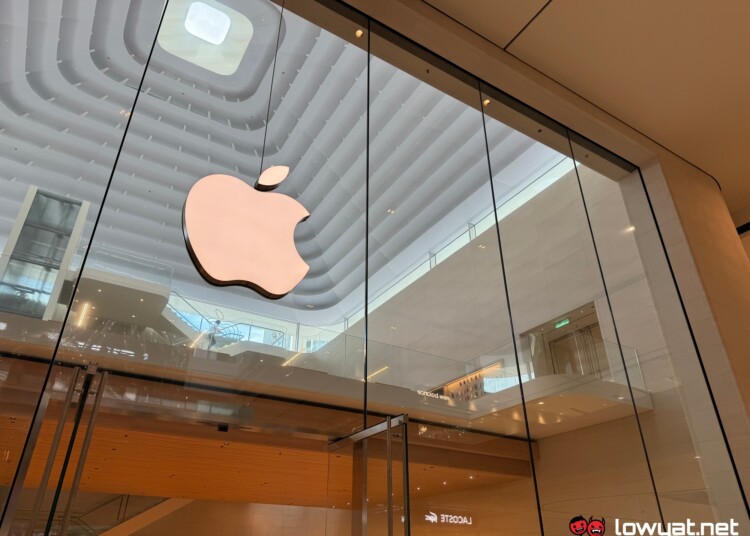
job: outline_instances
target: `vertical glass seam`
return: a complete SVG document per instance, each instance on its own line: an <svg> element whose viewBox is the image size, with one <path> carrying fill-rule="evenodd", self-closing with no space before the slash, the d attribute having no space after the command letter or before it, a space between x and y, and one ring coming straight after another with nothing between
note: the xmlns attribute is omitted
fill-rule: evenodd
<svg viewBox="0 0 750 536"><path fill-rule="evenodd" d="M569 130L566 128L566 135L570 149L570 154L573 159L574 169L590 235L607 305L612 323L618 351L620 355L637 426L646 464L662 526L665 526L665 521L649 455L639 415L634 396L628 368L626 363L609 293L591 221L578 169L578 163L575 156Z"/></svg>
<svg viewBox="0 0 750 536"><path fill-rule="evenodd" d="M494 216L500 259L500 264L503 282L503 286L509 318L510 330L516 365L525 428L536 503L541 536L544 536L544 525L535 466L533 448L531 439L522 377L514 324L509 295L498 216L489 145L487 134L485 116L482 99L482 82L477 79L478 94L485 146L485 150L487 161L492 202L492 212Z"/></svg>
<svg viewBox="0 0 750 536"><path fill-rule="evenodd" d="M364 353L363 374L364 391L363 396L363 429L367 428L368 406L368 348L369 334L368 330L369 314L369 239L370 231L369 227L370 195L370 103L371 81L371 18L367 16L367 62L366 95L365 102L366 106L365 159L365 276L364 289L365 295L364 312L363 355Z"/></svg>

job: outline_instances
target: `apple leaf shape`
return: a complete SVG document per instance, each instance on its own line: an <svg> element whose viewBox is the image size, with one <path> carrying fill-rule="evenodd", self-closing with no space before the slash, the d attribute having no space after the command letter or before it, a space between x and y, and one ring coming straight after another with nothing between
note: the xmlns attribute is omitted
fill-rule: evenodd
<svg viewBox="0 0 750 536"><path fill-rule="evenodd" d="M289 166L271 166L262 172L256 183L255 188L262 191L267 191L272 190L278 186L289 174Z"/></svg>

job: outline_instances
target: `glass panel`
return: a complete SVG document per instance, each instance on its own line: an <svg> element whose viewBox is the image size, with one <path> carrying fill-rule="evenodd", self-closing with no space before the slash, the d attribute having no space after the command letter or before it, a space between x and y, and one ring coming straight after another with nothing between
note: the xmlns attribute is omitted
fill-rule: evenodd
<svg viewBox="0 0 750 536"><path fill-rule="evenodd" d="M409 480L413 535L454 534L540 534L535 500L528 499L528 487L533 479L527 441L483 432L477 432L424 423L411 423L409 427Z"/></svg>
<svg viewBox="0 0 750 536"><path fill-rule="evenodd" d="M348 443L329 452L327 478L327 505L325 525L325 536L351 536L355 530L358 517L361 517L361 512L358 508L362 501L361 492L361 480L356 478L354 471L355 464L361 464L361 455L359 451L359 446L354 443Z"/></svg>
<svg viewBox="0 0 750 536"><path fill-rule="evenodd" d="M370 224L368 331L368 401L371 410L389 413L406 408L413 417L427 416L461 425L477 424L494 402L482 399L482 407L469 401L482 385L479 371L486 369L489 376L514 370L512 342L503 286L496 232L475 233L479 223L492 217L492 203L478 94L467 82L459 82L429 63L401 49L389 39L372 34L371 85ZM503 428L504 433L523 435L523 426L518 427L510 420L492 425Z"/></svg>
<svg viewBox="0 0 750 536"><path fill-rule="evenodd" d="M286 531L319 533L325 523L327 454L325 448L330 440L361 424L361 414L270 398L264 399L236 391L182 386L151 380L109 374L96 418L96 424L87 452L81 480L70 516L68 534L100 533L114 527L142 536L186 533L214 535L217 517L223 516L227 533L238 534L260 530L262 526L284 525ZM60 530L89 420L90 408L83 412L66 477L51 524L53 534ZM75 411L71 408L53 467L49 488L38 511L36 529L42 531L48 522L55 486L67 449ZM25 529L32 514L36 490L30 485L17 511L16 530ZM45 422L39 444L49 444L57 422ZM44 457L33 462L29 478L37 483L45 463ZM57 388L62 394L70 370L61 368ZM301 430L300 419L308 426Z"/></svg>
<svg viewBox="0 0 750 536"><path fill-rule="evenodd" d="M389 429L386 422L382 421L373 429L366 429L353 439L347 438L330 446L328 473L328 506L325 535L409 535L409 510L407 502L405 478L408 465L406 450L406 427L400 421Z"/></svg>
<svg viewBox="0 0 750 536"><path fill-rule="evenodd" d="M63 499L51 513L52 519L79 518L93 497L103 503L115 496L141 495L165 500L157 512L180 506L141 533L177 532L191 516L205 516L206 526L196 524L186 532L213 534L208 524L213 514L247 508L260 515L256 523L282 518L295 509L274 509L270 506L296 506L310 518L324 516L325 491L319 445L363 427L363 327L347 320L364 306L365 238L366 51L360 25L315 3L291 2L284 8L264 0L201 3L206 13L191 21L194 2L174 0L169 3L128 134L74 300L74 306L57 356L60 366L95 363L110 376L85 463L79 496L68 513ZM219 175L239 185L239 194L195 190L202 178ZM305 265L307 273L286 292L276 292L274 279L291 265ZM198 44L207 41L208 19L218 23L226 16L231 20L223 43ZM258 182L262 171L289 168L288 177L272 192ZM64 479L68 488L84 445L79 437ZM190 215L188 198L209 207ZM298 477L298 496L288 495L287 484ZM113 451L131 450L127 456L104 454ZM237 271L225 277L215 270ZM268 254L266 266L256 260ZM252 453L258 444L265 454Z"/></svg>
<svg viewBox="0 0 750 536"><path fill-rule="evenodd" d="M613 156L579 137L573 137L573 149L577 162L577 169L616 324L607 326L610 338L618 338L624 348L631 348L641 365L642 375L631 381L636 391L645 389L649 394L652 408L641 416L641 424L665 521L682 522L688 518L696 522L728 522L731 518L740 523L739 535L748 524L747 514L696 351L693 345L639 172L618 162ZM663 433L667 426L671 433Z"/></svg>
<svg viewBox="0 0 750 536"><path fill-rule="evenodd" d="M0 234L0 394L4 415L0 501L4 504L19 465L26 479L16 487L12 534L97 534L116 527L135 535L245 533L410 534L444 534L461 532L530 534L565 532L575 516L636 521L748 521L742 497L637 170L574 136L575 163L567 132L493 89L481 91L477 81L382 28L337 5L303 0L169 0L158 37L161 2L38 1L24 7L0 7L7 42L0 100L3 109ZM327 454L328 442L403 411L417 420Z"/></svg>
<svg viewBox="0 0 750 536"><path fill-rule="evenodd" d="M102 220L79 290L66 348L115 369L127 368L178 380L190 377L227 384L254 380L254 390L320 400L339 398L346 406L361 407L363 328L349 325L348 316L362 309L364 297L364 131L366 54L355 31L361 27L321 7L291 3L280 19L281 8L263 0L215 8L236 21L251 20L253 32L236 74L219 76L173 46L181 33L186 44L196 38L179 25L188 14L186 2L170 4L124 152ZM206 267L232 264L235 256L253 254L252 248L288 226L290 221L277 220L278 230L267 228L264 220L253 221L240 215L257 213L266 198L271 204L281 199L296 210L302 205L311 215L296 226L293 245L282 241L282 233L271 239L268 249L294 255L294 246L310 269L292 291L276 301L267 298L258 279L247 282L252 289L221 285ZM190 224L182 215L189 191L202 177L221 173L236 176L247 184L247 197L222 200L205 222L210 248L215 242L217 258L197 258L201 223L196 222L189 250L184 233ZM260 172L274 166L289 166L289 176L273 193L252 195ZM326 30L289 9L306 9L305 15L325 19ZM223 283L254 276L241 270ZM239 215L235 222L221 216L232 211L234 202ZM266 279L278 268L270 258L266 273ZM319 77L319 85L311 84L309 76ZM243 22L236 31L250 31ZM228 39L243 40L230 32Z"/></svg>
<svg viewBox="0 0 750 536"><path fill-rule="evenodd" d="M367 347L368 411L387 413L408 412L411 418L455 427L459 430L476 429L490 431L525 449L526 464L531 464L519 381L535 377L534 369L526 363L518 368L504 286L478 84L377 26L371 34L369 222L368 340ZM536 177L535 170L554 166L561 158L547 148L504 125L492 125L495 154L508 167L504 174L512 189L521 189ZM529 507L519 511L519 529L539 530L533 479L531 471L508 489ZM413 530L428 530L423 518L429 512L421 512Z"/></svg>
<svg viewBox="0 0 750 536"><path fill-rule="evenodd" d="M627 378L637 376L635 363L626 362L629 374L624 374L623 357L617 339L608 335L612 321L600 273L565 131L543 120L536 124L520 121L508 97L488 89L482 95L504 265L521 369L529 367L535 373L522 381L530 435L540 450L535 464L538 496L545 530L562 533L575 515L612 520L616 517L648 521L661 520L634 410L644 414L652 409L649 393L628 384ZM502 155L504 121L508 121L546 143L533 146L545 156L531 172L533 179L518 187L511 180L517 176Z"/></svg>
<svg viewBox="0 0 750 536"><path fill-rule="evenodd" d="M0 370L5 371L0 384L0 397L16 402L3 405L3 416L15 421L13 437L4 435L0 443L5 477L0 485L0 507L4 507L8 491L22 455L20 438L25 438L49 368L48 364L59 336L79 271L81 257L87 247L144 69L148 49L155 35L161 2L117 2L115 6L94 0L73 2L37 1L0 5L0 24L4 41L1 54L0 113L4 120L0 134L0 280ZM24 396L14 398L18 385L24 385ZM128 41L112 39L127 34Z"/></svg>

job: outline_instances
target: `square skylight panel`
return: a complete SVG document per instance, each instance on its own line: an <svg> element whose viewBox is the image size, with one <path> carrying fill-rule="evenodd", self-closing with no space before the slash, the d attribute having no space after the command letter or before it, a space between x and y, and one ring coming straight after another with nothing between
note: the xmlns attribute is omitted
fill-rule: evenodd
<svg viewBox="0 0 750 536"><path fill-rule="evenodd" d="M227 14L202 2L193 2L188 9L184 24L185 28L189 33L214 45L221 45L225 40L231 26L231 19Z"/></svg>
<svg viewBox="0 0 750 536"><path fill-rule="evenodd" d="M184 60L215 73L228 76L236 72L247 50L253 35L253 26L251 21L243 14L215 0L170 0L158 38L159 45L167 52Z"/></svg>

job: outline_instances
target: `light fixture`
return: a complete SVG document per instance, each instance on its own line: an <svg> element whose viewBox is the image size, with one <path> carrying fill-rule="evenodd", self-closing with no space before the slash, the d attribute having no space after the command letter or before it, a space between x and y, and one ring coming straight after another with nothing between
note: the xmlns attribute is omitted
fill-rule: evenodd
<svg viewBox="0 0 750 536"><path fill-rule="evenodd" d="M231 25L231 20L227 14L202 2L193 2L189 7L184 23L185 29L191 34L214 45L220 45L225 41Z"/></svg>
<svg viewBox="0 0 750 536"><path fill-rule="evenodd" d="M388 369L389 367L387 366L385 366L383 367L375 372L374 372L368 376L367 375L367 380L369 380L373 378L376 375Z"/></svg>
<svg viewBox="0 0 750 536"><path fill-rule="evenodd" d="M483 101L483 105L486 106L488 106L490 103L491 102L490 99L484 99Z"/></svg>
<svg viewBox="0 0 750 536"><path fill-rule="evenodd" d="M76 322L77 327L83 327L85 324L89 309L90 306L88 302L84 302L80 314L79 312L77 323Z"/></svg>
<svg viewBox="0 0 750 536"><path fill-rule="evenodd" d="M363 31L362 29L357 29L355 32L355 36L358 38L362 37L364 32Z"/></svg>
<svg viewBox="0 0 750 536"><path fill-rule="evenodd" d="M281 366L289 366L289 365L291 362L302 354L302 352L300 351L295 354L283 363Z"/></svg>

